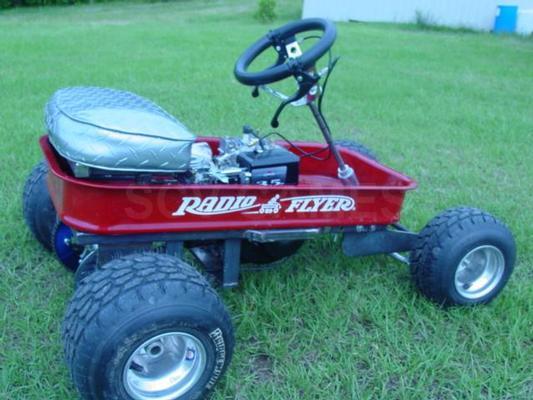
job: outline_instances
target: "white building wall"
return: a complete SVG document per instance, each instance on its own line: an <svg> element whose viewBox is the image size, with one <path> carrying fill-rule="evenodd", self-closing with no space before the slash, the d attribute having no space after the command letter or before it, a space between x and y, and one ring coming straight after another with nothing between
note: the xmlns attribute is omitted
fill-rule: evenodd
<svg viewBox="0 0 533 400"><path fill-rule="evenodd" d="M415 21L416 13L419 12L431 23L453 27L464 27L488 31L493 28L498 5L519 5L519 13L517 31L524 33L530 33L533 29L533 0L304 0L303 17L323 17L338 21L346 21L350 20L370 22L395 22L402 23Z"/></svg>

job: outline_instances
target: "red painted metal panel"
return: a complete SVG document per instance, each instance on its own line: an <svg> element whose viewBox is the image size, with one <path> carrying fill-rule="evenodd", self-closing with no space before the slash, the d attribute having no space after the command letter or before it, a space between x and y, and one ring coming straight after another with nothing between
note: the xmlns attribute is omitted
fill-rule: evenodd
<svg viewBox="0 0 533 400"><path fill-rule="evenodd" d="M39 141L50 168L48 184L52 199L59 216L64 223L80 231L99 234L133 234L138 233L293 228L346 226L394 223L398 221L405 192L416 187L416 183L407 177L349 150L342 150L344 160L356 170L361 184L355 187L345 186L336 178L336 166L333 156L321 162L310 158L302 158L300 169L300 181L298 185L265 186L255 185L138 185L132 182L108 182L73 178L66 163L54 150L44 135ZM310 143L298 143L305 151L313 151L321 148L322 144ZM218 138L200 138L216 149Z"/></svg>

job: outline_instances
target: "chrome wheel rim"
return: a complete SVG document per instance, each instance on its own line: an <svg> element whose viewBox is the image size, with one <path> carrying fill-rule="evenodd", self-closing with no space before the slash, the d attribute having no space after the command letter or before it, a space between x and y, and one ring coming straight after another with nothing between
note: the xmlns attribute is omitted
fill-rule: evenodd
<svg viewBox="0 0 533 400"><path fill-rule="evenodd" d="M496 247L489 245L483 245L475 248L465 255L459 263L455 275L455 288L460 295L468 299L478 299L484 297L493 290L501 280L505 269L505 260L502 252Z"/></svg>
<svg viewBox="0 0 533 400"><path fill-rule="evenodd" d="M171 332L155 336L147 340L134 350L125 365L123 373L123 382L128 395L137 400L168 400L178 398L186 393L198 382L206 367L206 351L204 345L193 335L182 332Z"/></svg>

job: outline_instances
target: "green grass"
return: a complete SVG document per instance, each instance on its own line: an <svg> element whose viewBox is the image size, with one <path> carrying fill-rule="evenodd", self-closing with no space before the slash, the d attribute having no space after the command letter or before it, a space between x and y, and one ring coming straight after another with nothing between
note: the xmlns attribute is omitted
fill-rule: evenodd
<svg viewBox="0 0 533 400"><path fill-rule="evenodd" d="M311 242L298 255L273 272L245 273L240 289L222 294L234 317L238 342L232 366L218 388L214 399L533 399L532 365L533 301L532 189L533 145L533 40L468 33L420 31L406 26L338 23L339 33L335 52L343 56L331 81L325 108L336 136L359 140L377 151L383 162L418 179L420 189L407 195L402 222L417 230L438 212L452 205L467 204L483 208L502 218L517 235L518 261L514 275L500 297L489 306L443 311L418 295L410 281L407 267L385 257L345 258L333 237ZM0 12L0 233L0 399L71 399L76 397L63 362L59 331L65 305L73 291L73 277L30 236L22 221L20 200L25 175L41 157L36 140L43 133L42 108L54 89L71 85L97 85L128 89L155 100L199 134L238 135L244 122L266 130L276 103L265 95L254 101L248 89L238 84L232 75L233 63L244 48L268 29L253 19L256 1L183 1L171 3L102 5L13 10ZM281 117L281 132L292 138L317 140L321 139L305 110L290 110ZM277 25L299 16L298 3L283 1Z"/></svg>

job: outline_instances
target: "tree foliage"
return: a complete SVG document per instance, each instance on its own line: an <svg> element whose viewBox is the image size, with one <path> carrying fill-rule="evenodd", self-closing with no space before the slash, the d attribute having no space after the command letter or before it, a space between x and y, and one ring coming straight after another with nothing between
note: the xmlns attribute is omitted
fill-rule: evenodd
<svg viewBox="0 0 533 400"><path fill-rule="evenodd" d="M275 10L276 6L276 0L259 0L258 7L255 17L262 22L271 22L276 18L276 14Z"/></svg>
<svg viewBox="0 0 533 400"><path fill-rule="evenodd" d="M36 6L59 5L67 5L87 3L104 2L111 1L113 0L0 0L0 9L3 8L21 7L28 6Z"/></svg>

